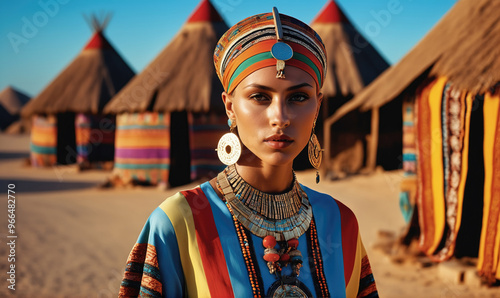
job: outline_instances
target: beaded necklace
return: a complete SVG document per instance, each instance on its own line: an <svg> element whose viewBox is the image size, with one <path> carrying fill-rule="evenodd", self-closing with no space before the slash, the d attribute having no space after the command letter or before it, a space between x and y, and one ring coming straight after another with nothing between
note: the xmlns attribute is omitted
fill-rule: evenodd
<svg viewBox="0 0 500 298"><path fill-rule="evenodd" d="M261 237L272 235L279 241L283 241L287 239L298 238L308 230L312 217L312 209L309 203L306 193L303 191L294 175L294 182L291 190L282 194L270 194L264 193L254 188L244 181L238 174L234 165L231 165L218 175L217 180L221 188L223 194L235 217L240 221L242 225L255 235Z"/></svg>
<svg viewBox="0 0 500 298"><path fill-rule="evenodd" d="M263 246L266 248L264 258L267 262L271 274L275 274L279 278L268 290L266 296L277 297L287 296L308 297L313 296L309 290L298 278L302 264L302 256L298 248L298 239L305 231L308 241L309 263L316 293L323 297L329 297L330 295L326 282L316 229L312 214L312 209L308 201L307 196L298 183L294 173L293 189L286 194L294 193L292 196L283 194L279 195L282 201L292 202L297 200L297 193L301 198L301 206L293 213L288 213L290 209L284 208L266 209L261 207L261 210L267 210L268 221L285 220L281 216L286 213L294 217L298 212L303 212L306 207L309 212L306 228L302 227L294 233L287 233L294 236L287 241L282 240L288 239L282 234L279 253L275 248L277 243L274 235L279 234L276 229L268 231L263 241ZM246 226L240 219L249 213L245 208L251 209L255 217L256 210L251 207L266 205L259 201L263 198L270 200L275 199L277 195L265 194L253 188L249 191L249 185L238 175L233 164L218 175L217 180L217 187L223 195L223 200L232 215L248 274L254 297L264 297L263 283L259 273L259 269L249 231L260 237L264 228L272 228L273 225L262 226L258 229L253 229ZM281 276L281 267L289 264L292 263L292 274L288 276ZM247 196L252 194L253 200L245 197L240 201L242 189ZM235 213L235 206L240 209ZM297 231L304 231L297 236ZM232 192L233 187L238 189ZM264 217L259 214L260 220ZM286 232L280 229L281 234ZM256 196L256 192L262 193Z"/></svg>

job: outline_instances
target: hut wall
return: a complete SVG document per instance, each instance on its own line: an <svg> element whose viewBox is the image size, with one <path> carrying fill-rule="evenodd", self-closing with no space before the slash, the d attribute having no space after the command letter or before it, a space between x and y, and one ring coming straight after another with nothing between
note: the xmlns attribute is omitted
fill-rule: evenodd
<svg viewBox="0 0 500 298"><path fill-rule="evenodd" d="M57 160L57 121L54 115L43 116L41 115L34 115L32 121L30 152L31 164L35 167L51 166L56 164Z"/></svg>
<svg viewBox="0 0 500 298"><path fill-rule="evenodd" d="M2 131L6 130L8 126L9 126L20 118L19 115L11 114L4 106L0 105L0 130Z"/></svg>
<svg viewBox="0 0 500 298"><path fill-rule="evenodd" d="M164 184L168 183L170 156L170 114L151 112L143 113L125 113L116 116L115 156L114 173L117 176L125 183L129 183L133 181L146 184Z"/></svg>
<svg viewBox="0 0 500 298"><path fill-rule="evenodd" d="M226 115L206 114L201 114L195 113L190 115L189 119L190 123L190 139L191 161L191 178L192 180L215 177L219 172L223 170L225 166L219 161L217 154L215 150L222 135L229 132Z"/></svg>
<svg viewBox="0 0 500 298"><path fill-rule="evenodd" d="M114 157L115 127L115 117L111 116L85 114L81 113L76 115L75 122L77 158L77 163L82 164L90 164L99 162L112 161Z"/></svg>
<svg viewBox="0 0 500 298"><path fill-rule="evenodd" d="M404 147L403 164L406 176L403 181L401 200L406 199L408 204L413 204L417 211L412 221L418 221L420 249L435 261L444 261L453 256L461 257L465 256L478 257L478 272L491 283L500 278L499 262L500 236L500 88L493 89L485 94L473 94L457 89L446 78L442 77L434 80L425 82L418 88L413 108L410 101L405 102L403 111L404 125L403 132ZM415 202L410 201L414 194ZM416 180L412 180L416 174Z"/></svg>

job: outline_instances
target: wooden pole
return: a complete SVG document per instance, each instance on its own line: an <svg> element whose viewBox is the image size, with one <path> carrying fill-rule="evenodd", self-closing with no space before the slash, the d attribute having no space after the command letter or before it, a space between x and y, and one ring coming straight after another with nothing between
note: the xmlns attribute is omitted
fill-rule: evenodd
<svg viewBox="0 0 500 298"><path fill-rule="evenodd" d="M371 126L371 132L369 140L368 149L367 165L366 168L368 172L374 172L376 165L376 160L378 143L379 133L379 109L380 108L376 107L372 109Z"/></svg>

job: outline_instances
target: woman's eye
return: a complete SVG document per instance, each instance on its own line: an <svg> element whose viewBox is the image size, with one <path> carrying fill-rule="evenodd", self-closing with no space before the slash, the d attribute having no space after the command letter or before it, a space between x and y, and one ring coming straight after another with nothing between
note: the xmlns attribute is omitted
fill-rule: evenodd
<svg viewBox="0 0 500 298"><path fill-rule="evenodd" d="M258 102L260 102L268 100L268 99L265 95L258 93L257 94L253 94L249 97L252 99Z"/></svg>
<svg viewBox="0 0 500 298"><path fill-rule="evenodd" d="M300 94L294 94L290 97L290 101L301 102L305 101L309 99L309 96L306 94L298 93Z"/></svg>

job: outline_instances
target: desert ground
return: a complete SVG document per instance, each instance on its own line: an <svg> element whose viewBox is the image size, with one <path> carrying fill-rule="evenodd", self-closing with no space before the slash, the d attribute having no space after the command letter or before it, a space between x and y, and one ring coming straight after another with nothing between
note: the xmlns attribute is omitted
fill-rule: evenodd
<svg viewBox="0 0 500 298"><path fill-rule="evenodd" d="M102 189L98 187L111 175L109 171L92 170L80 172L73 165L39 169L26 166L25 161L29 156L29 135L0 135L0 190L3 194L1 202L0 239L0 296L33 297L116 297L127 257L144 223L151 212L166 198L179 190L195 186L199 181L183 187L164 190L153 187L135 187ZM402 176L400 171L384 172L379 170L376 174L355 176L336 181L323 180L316 186L314 171L302 171L297 173L299 181L320 191L327 192L350 207L358 218L363 240L369 254L380 297L500 297L500 289L481 286L473 276L460 285L453 281L453 266L428 264L424 262L392 262L390 257L379 248L384 239L381 235L398 235L405 225L399 209L398 187ZM10 253L7 214L8 184L15 185L15 263L8 261ZM11 264L15 264L15 291L8 289L8 272Z"/></svg>

